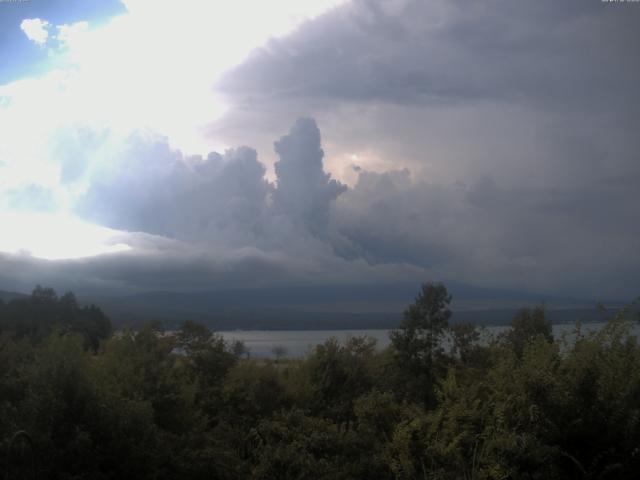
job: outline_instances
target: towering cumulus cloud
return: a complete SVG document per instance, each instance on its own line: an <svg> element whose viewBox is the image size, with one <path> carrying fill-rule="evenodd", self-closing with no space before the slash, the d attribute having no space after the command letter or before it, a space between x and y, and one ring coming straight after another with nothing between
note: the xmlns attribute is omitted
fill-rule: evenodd
<svg viewBox="0 0 640 480"><path fill-rule="evenodd" d="M331 178L331 175L325 172L323 166L324 153L321 147L320 132L314 120L306 118L297 121L288 134L275 143L275 149L280 159L274 164L277 177L277 186L273 195L273 205L277 212L289 215L296 221L303 224L312 231L319 232L327 225L329 218L329 210L331 203L347 189L343 184Z"/></svg>
<svg viewBox="0 0 640 480"><path fill-rule="evenodd" d="M265 177L266 167L258 161L256 151L247 147L227 150L223 155L212 151L205 159L198 156L186 157L179 151L172 150L163 137L136 135L129 138L124 149L107 164L95 168L89 180L90 187L77 203L77 211L86 218L114 228L144 232L182 240L238 246L251 246L273 249L287 246L303 237L323 237L330 220L330 207L337 197L347 188L324 171L319 129L313 119L299 119L287 134L274 144L280 159L275 165L277 183L272 185Z"/></svg>
<svg viewBox="0 0 640 480"><path fill-rule="evenodd" d="M109 134L73 137L73 158L59 157L63 171L72 159L75 174L65 176L64 186L82 193L72 197L75 212L86 220L121 231L114 242L130 249L81 262L40 264L37 259L0 259L7 282L20 270L25 283L47 280L51 283L73 279L73 288L84 285L85 275L102 288L115 285L126 288L173 288L174 283L191 288L245 287L278 284L376 282L447 278L479 284L543 291L562 288L571 293L630 292L639 266L634 239L640 234L636 223L638 204L621 202L614 221L600 199L626 191L605 183L595 190L505 187L489 177L470 183L445 184L429 181L405 168L378 172L357 168L357 180L351 188L337 181L324 169L320 130L313 119L299 119L276 143L275 182L267 180L266 169L253 148L241 147L205 156L187 156L171 148L164 137L138 133L123 139L110 139ZM12 192L6 201L15 211L42 211L48 196ZM591 286L588 273L595 267L608 286ZM594 228L594 221L611 228Z"/></svg>
<svg viewBox="0 0 640 480"><path fill-rule="evenodd" d="M253 148L241 147L203 156L188 156L170 147L165 137L138 132L123 139L104 133L69 137L73 149L58 145L66 154L57 157L63 181L58 189L68 189L74 211L86 220L121 232L111 243L128 246L128 250L78 262L40 264L37 258L0 260L5 281L9 283L19 270L24 284L46 280L53 284L73 279L73 289L85 284L85 275L101 288L115 285L126 288L172 288L173 283L192 288L244 287L278 284L377 282L448 278L482 285L505 286L544 292L563 288L571 294L632 292L640 262L636 253L638 203L624 201L627 189L615 184L603 183L596 188L509 187L489 176L468 184L431 181L407 169L379 171L358 168L355 182L351 188L332 178L325 168L320 131L313 118L299 119L275 144L275 181L267 179L267 169ZM32 184L26 189L5 191L4 207L21 212L44 212L58 208L50 191ZM601 200L608 197L620 205L613 217ZM602 281L593 286L588 273L596 268Z"/></svg>

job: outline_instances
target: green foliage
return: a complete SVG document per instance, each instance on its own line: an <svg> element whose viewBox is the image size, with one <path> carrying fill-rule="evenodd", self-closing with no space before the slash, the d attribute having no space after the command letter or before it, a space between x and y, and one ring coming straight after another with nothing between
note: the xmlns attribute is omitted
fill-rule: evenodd
<svg viewBox="0 0 640 480"><path fill-rule="evenodd" d="M549 342L553 342L552 327L550 322L546 317L545 312L543 307L536 307L533 311L529 309L522 309L514 318L511 324L511 328L504 336L505 341L509 343L518 356L522 356L525 347L539 337Z"/></svg>
<svg viewBox="0 0 640 480"><path fill-rule="evenodd" d="M268 417L282 408L287 408L291 405L292 401L286 391L278 370L274 365L267 363L262 365L255 362L244 362L234 367L230 372L224 383L223 392L224 399L229 415L233 415L235 421L239 423L245 423L248 427L256 424L260 419Z"/></svg>
<svg viewBox="0 0 640 480"><path fill-rule="evenodd" d="M27 338L33 343L38 343L51 334L53 330L57 328L59 332L69 332L76 333L82 336L85 347L96 351L101 341L107 338L111 333L112 328L109 320L97 306L93 305L80 307L73 293L68 292L59 298L53 289L37 286L30 297L23 299L15 299L0 307L0 332L9 332L15 338Z"/></svg>
<svg viewBox="0 0 640 480"><path fill-rule="evenodd" d="M245 351L200 325L186 321L177 332L162 332L154 324L109 335L99 328L103 314L79 306L71 293L58 298L53 290L37 288L29 299L0 305L0 451L6 451L7 443L15 431L27 430L34 441L40 478L63 479L368 479L632 479L640 469L640 348L628 315L619 315L598 331L584 335L578 323L574 337L556 342L542 309L520 311L509 330L494 340L484 338L473 325L448 326L450 297L442 285L427 283L392 338L392 346L380 352L371 338L353 337L342 343L332 339L318 346L304 358L252 359L243 357ZM0 475L6 470L6 457L0 454ZM450 340L449 352L442 347L445 337Z"/></svg>
<svg viewBox="0 0 640 480"><path fill-rule="evenodd" d="M326 416L339 423L349 423L354 419L353 404L357 397L371 389L374 382L371 359L375 353L375 339L368 337L350 337L343 346L334 338L327 340L324 344L318 345L308 359L308 366L311 394L309 405L312 412Z"/></svg>
<svg viewBox="0 0 640 480"><path fill-rule="evenodd" d="M448 321L452 314L449 308L451 297L444 286L440 284L427 283L422 285L421 292L413 303L404 313L404 318L399 329L392 332L391 340L403 363L414 366L418 369L428 369L432 367L435 357L442 352L441 345L441 339L448 326Z"/></svg>
<svg viewBox="0 0 640 480"><path fill-rule="evenodd" d="M257 446L255 453L257 462L252 471L252 478L265 480L322 479L347 478L344 473L348 468L348 444L352 439L346 438L335 424L328 420L305 415L301 410L294 409L277 416L270 420L261 422L257 430Z"/></svg>
<svg viewBox="0 0 640 480"><path fill-rule="evenodd" d="M396 368L392 374L400 380L402 385L409 386L405 390L410 398L421 400L427 405L433 405L435 388L437 380L442 371L442 359L444 351L442 347L442 340L448 328L448 321L452 315L449 306L451 298L445 286L439 283L424 283L415 301L404 313L404 318L398 329L391 332L390 337L395 354Z"/></svg>
<svg viewBox="0 0 640 480"><path fill-rule="evenodd" d="M459 358L463 363L469 363L473 364L476 359L474 355L477 353L477 345L480 339L480 333L477 327L470 323L462 323L451 326L452 346L451 351L452 355Z"/></svg>

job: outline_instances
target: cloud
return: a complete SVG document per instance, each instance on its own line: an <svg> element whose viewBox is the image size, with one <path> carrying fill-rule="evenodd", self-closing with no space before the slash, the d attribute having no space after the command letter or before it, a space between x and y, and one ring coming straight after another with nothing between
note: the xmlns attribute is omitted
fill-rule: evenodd
<svg viewBox="0 0 640 480"><path fill-rule="evenodd" d="M488 286L517 288L532 291L560 291L577 295L634 295L633 286L639 279L640 261L634 253L634 240L640 233L640 229L634 219L640 212L638 204L625 200L635 195L632 185L603 184L596 188L577 188L531 187L505 188L488 177L470 185L459 184L447 185L426 183L404 170L381 173L362 171L355 186L338 199L334 214L335 227L349 243L351 255L373 264L404 262L420 266L434 275Z"/></svg>
<svg viewBox="0 0 640 480"><path fill-rule="evenodd" d="M640 122L637 85L640 81L640 62L633 47L640 39L635 23L640 19L639 8L613 8L598 2L544 0L525 5L499 0L486 5L459 1L407 1L379 2L359 0L329 12L287 37L271 41L223 77L218 86L231 106L226 116L211 126L218 138L239 139L236 125L248 125L258 139L267 131L274 136L291 116L311 111L331 143L325 146L327 167L342 179L354 180L343 166L346 158L357 154L361 166L377 171L407 167L417 174L442 182L475 181L488 174L521 185L531 177L538 183L599 180L602 170L639 172L635 154L639 145L633 126ZM254 144L264 159L269 147Z"/></svg>
<svg viewBox="0 0 640 480"><path fill-rule="evenodd" d="M268 98L316 97L348 100L435 104L488 99L581 108L603 107L613 100L621 107L625 99L620 90L630 91L640 72L629 40L636 37L634 22L640 14L633 9L612 9L594 2L541 0L533 5L514 5L507 0L496 0L487 5L473 4L463 1L430 1L412 0L388 2L358 0L329 12L286 38L276 39L253 53L252 57L227 75L220 83L221 88L240 97L251 96L252 101ZM593 99L592 93L599 88L602 96ZM599 65L603 71L593 71L594 65Z"/></svg>
<svg viewBox="0 0 640 480"><path fill-rule="evenodd" d="M24 32L28 39L42 47L54 40L55 45L49 45L52 47L58 48L77 49L81 47L79 42L86 41L86 35L89 30L89 24L86 20L69 24L53 25L48 21L37 18L23 20L20 25L21 30ZM49 31L55 27L57 31L55 35L50 35Z"/></svg>
<svg viewBox="0 0 640 480"><path fill-rule="evenodd" d="M316 231L324 229L328 221L329 210L332 203L338 196L346 190L346 186L331 178L331 175L324 171L323 162L324 153L320 143L320 132L314 120L306 118L297 121L288 134L284 136L274 144L276 152L280 159L275 164L275 171L277 178L277 186L273 195L273 204L276 211L280 213L288 214L296 221L302 222L308 228Z"/></svg>
<svg viewBox="0 0 640 480"><path fill-rule="evenodd" d="M38 142L55 135L59 124L100 126L129 133L148 128L167 137L172 147L192 153L203 154L212 149L225 149L225 144L201 135L203 127L226 109L211 87L223 71L240 62L254 48L273 36L287 34L299 24L336 4L336 0L317 0L302 2L286 0L264 3L247 0L220 5L200 0L177 2L127 1L125 10L119 0L75 2L29 2L18 9L0 4L0 30L9 42L0 44L3 61L1 76L8 67L11 83L0 86L0 126L5 115L13 122L28 119L44 130L37 133ZM11 37L21 21L23 30L31 40L44 47L35 55ZM23 148L26 134L2 136ZM31 17L23 21L15 18L15 11L23 11ZM11 99L12 107L3 112L4 97ZM29 79L24 77L25 62L36 63L27 69ZM23 99L1 91L9 90ZM246 144L247 139L229 145Z"/></svg>
<svg viewBox="0 0 640 480"><path fill-rule="evenodd" d="M6 226L0 239L0 252L30 256L40 259L55 260L88 257L110 252L128 250L129 247L118 240L121 233L107 228L89 224L67 216L53 214L37 210L17 211L11 213L0 212L0 223Z"/></svg>
<svg viewBox="0 0 640 480"><path fill-rule="evenodd" d="M323 129L326 169L352 186L335 200L330 215L330 241L336 253L345 258L362 258L373 265L401 261L420 266L443 278L457 278L472 282L529 289L634 295L632 285L637 282L639 265L632 246L639 233L634 218L640 214L640 191L633 186L640 178L637 100L640 62L633 48L640 38L635 24L640 18L640 9L612 9L600 2L544 1L522 4L498 0L483 5L460 1L415 1L376 2L356 1L323 15L286 38L271 41L230 72L217 84L231 106L225 117L211 125L213 133L228 139L238 139L241 124L261 143L254 145L268 164L266 135L276 135L288 118L301 112L312 112Z"/></svg>
<svg viewBox="0 0 640 480"><path fill-rule="evenodd" d="M50 212L54 212L57 208L55 194L49 189L40 185L35 184L31 184L21 188L8 190L5 195L7 201L0 203L0 205L10 211ZM2 195L0 195L0 201L2 201Z"/></svg>
<svg viewBox="0 0 640 480"><path fill-rule="evenodd" d="M430 182L406 169L375 172L359 167L355 184L350 189L332 179L325 169L319 131L313 119L299 119L274 145L278 158L275 183L267 180L266 169L252 148L242 147L204 156L187 156L172 148L163 136L140 132L123 140L98 133L70 137L79 161L69 186L84 184L88 187L74 197L74 211L85 219L121 232L116 243L129 246L126 254L82 261L83 268L57 263L51 267L61 281L68 274L75 278L97 267L95 282L141 290L181 284L186 288L219 288L230 285L302 284L381 281L386 274L402 282L402 272L415 280L431 278L452 279L485 286L583 295L632 295L640 271L634 241L640 234L635 218L639 215L638 202L627 201L637 195L634 182L613 178L596 186L507 185L491 176L467 184ZM110 163L98 162L91 156L109 156ZM22 209L41 208L35 204L23 204ZM72 160L60 156L65 165Z"/></svg>
<svg viewBox="0 0 640 480"><path fill-rule="evenodd" d="M44 46L49 36L48 30L51 26L51 24L45 20L37 18L33 18L29 19L25 19L21 22L20 27L27 37L30 40L40 46Z"/></svg>
<svg viewBox="0 0 640 480"><path fill-rule="evenodd" d="M125 147L112 156L109 164L100 164L85 178L89 188L75 202L75 211L90 220L113 228L150 233L188 241L214 241L219 244L277 249L307 241L319 245L328 225L331 207L335 200L347 188L325 172L319 131L313 119L300 119L274 146L280 160L276 165L276 183L271 183L265 178L266 168L258 161L256 151L247 147L229 149L223 154L212 152L206 157L184 155L179 151L171 149L165 138L153 135L135 134L126 139ZM96 154L95 136L85 135L88 147Z"/></svg>
<svg viewBox="0 0 640 480"><path fill-rule="evenodd" d="M171 149L165 138L151 135L134 134L127 139L123 147L108 165L101 163L91 171L87 179L88 187L75 202L75 211L89 220L118 229L145 232L183 240L200 241L213 237L219 243L230 243L238 245L255 244L255 236L259 230L269 185L264 178L264 166L256 160L256 151L245 147L227 150L223 155L213 152L205 158L198 156L185 157L180 151Z"/></svg>
<svg viewBox="0 0 640 480"><path fill-rule="evenodd" d="M78 48L78 42L82 42L86 37L86 35L89 30L89 23L85 21L83 21L70 24L58 25L56 39L62 47Z"/></svg>
<svg viewBox="0 0 640 480"><path fill-rule="evenodd" d="M283 252L267 252L254 248L198 247L194 245L140 233L122 233L118 240L132 248L127 251L84 258L49 261L22 254L0 254L0 284L4 289L30 290L35 282L54 286L59 290L69 289L86 294L117 294L156 290L180 291L242 289L302 285L348 285L356 283L382 284L386 282L417 281L425 278L426 273L421 269L408 265L385 265L373 266L361 261L348 261L332 256L311 258L295 257Z"/></svg>
<svg viewBox="0 0 640 480"><path fill-rule="evenodd" d="M483 4L455 1L354 1L302 23L283 21L289 35L270 40L242 62L241 57L268 37L264 25L242 24L244 30L231 32L247 12L242 6L223 13L218 28L210 28L205 2L193 2L194 11L174 3L159 7L156 2L128 2L130 12L104 28L80 32L82 42L68 35L68 53L74 67L0 88L0 127L8 139L0 147L0 206L9 210L73 212L85 219L117 230L131 250L79 261L44 262L24 255L3 258L4 279L48 278L120 289L199 288L251 285L380 281L396 278L461 280L487 286L588 295L632 296L640 278L637 253L640 171L637 103L640 66L636 53L638 8L611 8L598 2L513 2L498 0ZM252 145L193 155L177 149L183 130L216 118L221 111L210 104L212 81L229 65L237 64L216 86L228 106L226 114L211 123L209 145ZM183 35L165 35L174 23L191 26ZM235 45L234 53L210 51L212 45ZM251 34L234 43L247 28Z"/></svg>

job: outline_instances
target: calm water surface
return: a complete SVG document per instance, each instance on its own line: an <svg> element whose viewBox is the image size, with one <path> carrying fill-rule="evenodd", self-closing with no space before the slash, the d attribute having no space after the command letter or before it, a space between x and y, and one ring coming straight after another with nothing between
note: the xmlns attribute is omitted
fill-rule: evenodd
<svg viewBox="0 0 640 480"><path fill-rule="evenodd" d="M383 348L389 345L389 330L367 329L363 330L322 330L250 331L224 331L218 332L228 341L238 340L243 341L253 357L274 357L273 347L284 347L285 355L291 357L299 357L303 356L316 346L333 337L344 342L348 337L367 335L376 339L379 348ZM556 337L566 334L570 335L575 330L575 324L558 324L553 326L553 332ZM581 326L584 333L601 328L605 323L589 323ZM485 335L496 335L508 327L485 327ZM640 329L636 325L635 334L640 333Z"/></svg>

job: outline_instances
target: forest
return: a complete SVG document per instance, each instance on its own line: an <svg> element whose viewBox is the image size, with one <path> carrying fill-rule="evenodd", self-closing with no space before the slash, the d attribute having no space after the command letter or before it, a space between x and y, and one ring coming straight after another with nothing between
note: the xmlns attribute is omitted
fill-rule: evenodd
<svg viewBox="0 0 640 480"><path fill-rule="evenodd" d="M391 335L391 346L381 350L370 337L354 337L342 343L334 339L317 346L303 358L253 359L241 343L230 344L206 327L186 320L176 332L164 332L160 324L151 322L138 329L116 330L98 306L81 306L72 292L59 296L52 289L37 287L30 296L0 303L0 474L10 478L73 479L265 479L614 479L637 478L640 467L640 348L633 329L638 320L633 306L610 314L605 327L586 333L578 321L572 334L555 339L543 307L521 310L502 334L489 336L476 326L452 321L451 296L441 283L425 283Z"/></svg>

